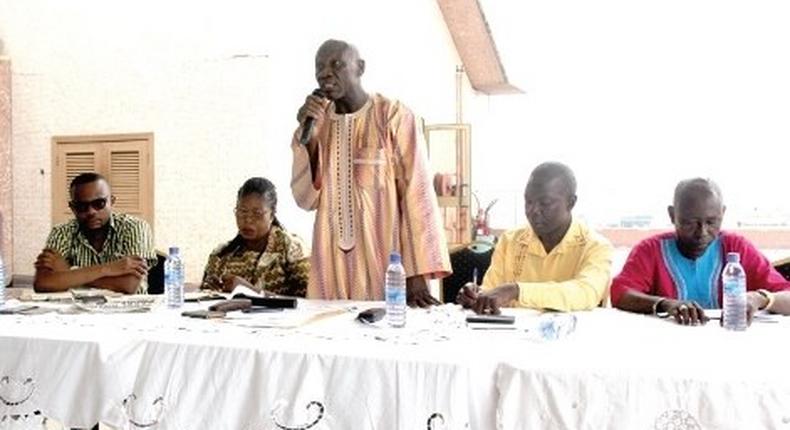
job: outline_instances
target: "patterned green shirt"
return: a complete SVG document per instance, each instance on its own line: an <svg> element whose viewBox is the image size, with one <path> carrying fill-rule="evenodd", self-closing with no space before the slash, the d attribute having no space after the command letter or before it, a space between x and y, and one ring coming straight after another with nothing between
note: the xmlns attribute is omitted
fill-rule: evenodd
<svg viewBox="0 0 790 430"><path fill-rule="evenodd" d="M52 228L46 243L46 247L59 253L71 267L86 267L106 264L127 256L139 256L147 260L149 269L155 266L157 262L150 226L143 220L126 214L119 214L111 213L109 223L109 232L101 252L97 252L90 244L87 238L80 230L76 218ZM143 277L137 291L138 294L145 294L148 288L147 280Z"/></svg>
<svg viewBox="0 0 790 430"><path fill-rule="evenodd" d="M226 275L235 275L245 279L253 285L266 291L281 295L305 297L309 271L309 256L305 252L305 247L301 239L277 226L272 226L266 248L263 252L248 250L241 245L222 256L218 255L230 242L225 243L217 247L210 255L205 270L201 288L222 290L222 277Z"/></svg>

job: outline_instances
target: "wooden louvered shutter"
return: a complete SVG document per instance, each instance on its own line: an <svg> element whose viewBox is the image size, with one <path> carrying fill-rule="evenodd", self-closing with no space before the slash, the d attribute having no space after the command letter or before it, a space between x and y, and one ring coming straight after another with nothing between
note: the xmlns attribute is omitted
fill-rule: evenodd
<svg viewBox="0 0 790 430"><path fill-rule="evenodd" d="M100 154L99 155L100 146L93 143L76 143L67 145L58 145L54 147L53 167L52 212L53 224L61 223L71 218L72 214L68 204L70 198L69 185L73 178L84 172L92 172L98 170Z"/></svg>
<svg viewBox="0 0 790 430"><path fill-rule="evenodd" d="M109 145L107 158L108 166L108 178L112 186L112 192L116 198L115 211L131 214L145 219L148 214L148 210L146 197L149 193L149 178L144 175L144 165L148 157L147 150L138 140L128 142L115 142Z"/></svg>
<svg viewBox="0 0 790 430"><path fill-rule="evenodd" d="M82 172L97 172L106 177L111 185L112 193L116 198L114 212L131 214L147 220L153 229L154 221L153 159L153 134L130 134L124 135L71 136L53 138L53 223L64 222L73 216L67 204L70 197L68 187L72 179Z"/></svg>

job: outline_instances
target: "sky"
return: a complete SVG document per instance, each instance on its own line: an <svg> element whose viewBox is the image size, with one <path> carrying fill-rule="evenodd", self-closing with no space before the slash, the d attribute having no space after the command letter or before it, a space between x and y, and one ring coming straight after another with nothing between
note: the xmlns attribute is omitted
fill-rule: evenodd
<svg viewBox="0 0 790 430"><path fill-rule="evenodd" d="M579 184L578 213L596 224L610 224L625 216L652 215L659 225L667 225L666 210L675 184L681 179L699 176L712 178L721 185L728 209L725 225L747 220L790 222L790 200L783 196L789 177L785 169L790 148L790 2L752 1L669 0L658 2L613 0L548 2L497 0L480 0L510 81L526 92L520 96L488 96L488 128L501 130L487 138L497 140L497 154L476 154L488 165L494 163L514 173L518 187L502 190L499 176L479 174L474 178L475 187L491 196L507 195L496 217L499 223L512 224L520 215L520 194L530 166L551 158L566 162L575 170ZM517 155L503 158L501 152Z"/></svg>

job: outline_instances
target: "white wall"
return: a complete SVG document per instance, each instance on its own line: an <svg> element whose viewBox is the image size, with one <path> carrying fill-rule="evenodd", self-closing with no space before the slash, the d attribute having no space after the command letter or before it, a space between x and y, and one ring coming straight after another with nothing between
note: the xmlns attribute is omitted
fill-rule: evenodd
<svg viewBox="0 0 790 430"><path fill-rule="evenodd" d="M309 238L313 216L296 209L288 189L290 158L288 146L298 105L313 87L313 53L323 39L334 36L355 41L368 63L366 88L401 98L431 123L454 121L454 67L459 62L434 0L370 1L361 0L262 2L128 2L32 0L0 0L0 35L13 67L13 103L15 270L19 273L32 272L31 262L50 229L50 136L55 135L153 131L156 139L156 241L159 248L180 243L188 257L189 279L197 280L209 249L235 232L231 209L236 189L250 175L266 175L280 188L280 215L289 228ZM758 213L790 215L790 201L785 196L790 135L790 3L777 0L669 0L657 3L619 0L547 2L481 0L510 79L528 92L522 96L474 96L466 87L465 119L473 124L473 186L485 200L502 198L493 211L495 227L511 227L524 221L521 194L529 170L544 159L567 161L578 175L580 199L577 214L598 224L610 223L626 215L653 214L658 224L666 224L664 210L676 181L688 176L711 176L723 186L728 209L727 223Z"/></svg>
<svg viewBox="0 0 790 430"><path fill-rule="evenodd" d="M366 89L402 99L429 122L449 122L455 119L455 65L460 63L435 1L374 2L365 0L248 2L230 1L184 2L139 1L129 2L32 0L24 1L0 0L0 35L13 68L13 136L15 268L17 273L33 273L32 263L50 228L50 137L56 135L153 132L155 136L156 247L162 249L178 243L187 257L188 280L198 281L210 249L236 234L232 211L236 190L247 177L263 175L272 179L279 188L279 215L288 228L309 239L313 216L296 208L290 193L290 136L296 124L295 114L304 97L316 86L313 75L314 51L329 36L355 41L367 62Z"/></svg>

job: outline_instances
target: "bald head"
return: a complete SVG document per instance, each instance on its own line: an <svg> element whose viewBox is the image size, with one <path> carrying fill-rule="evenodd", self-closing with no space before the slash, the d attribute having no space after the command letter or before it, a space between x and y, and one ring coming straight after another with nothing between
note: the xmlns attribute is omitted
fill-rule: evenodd
<svg viewBox="0 0 790 430"><path fill-rule="evenodd" d="M696 259L705 253L710 245L719 235L725 209L723 205L720 189L712 180L700 178L695 178L682 181L676 186L673 205L668 207L668 212L676 232L678 248L683 255L690 259Z"/></svg>
<svg viewBox="0 0 790 430"><path fill-rule="evenodd" d="M722 195L720 189L716 183L709 179L701 178L694 178L680 181L677 185L674 192L673 205L678 206L693 201L705 200L711 198L715 199L721 205L723 204Z"/></svg>
<svg viewBox="0 0 790 430"><path fill-rule="evenodd" d="M537 183L544 184L556 179L561 182L568 196L575 196L577 186L574 173L567 165L557 162L544 162L535 168L529 176L528 187L530 183L537 184Z"/></svg>
<svg viewBox="0 0 790 430"><path fill-rule="evenodd" d="M322 52L335 51L341 52L347 55L351 58L355 60L359 59L359 52L355 46L345 41L336 39L328 39L322 43L318 50L317 55Z"/></svg>
<svg viewBox="0 0 790 430"><path fill-rule="evenodd" d="M365 62L359 56L357 49L346 41L331 39L322 43L316 54L315 61L315 75L323 96L335 102L335 108L337 113L348 113L357 111L367 100L367 95L361 85L361 78L365 70Z"/></svg>

